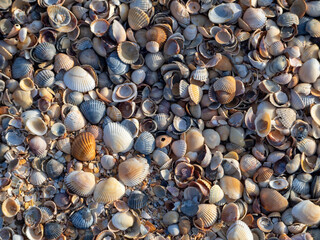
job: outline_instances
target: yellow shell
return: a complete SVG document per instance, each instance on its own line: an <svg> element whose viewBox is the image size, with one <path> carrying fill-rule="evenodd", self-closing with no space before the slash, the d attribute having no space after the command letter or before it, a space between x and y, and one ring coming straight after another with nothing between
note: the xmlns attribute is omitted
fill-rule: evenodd
<svg viewBox="0 0 320 240"><path fill-rule="evenodd" d="M109 203L119 199L125 194L125 186L120 182L116 179L112 177L109 178L101 181L96 185L96 186L93 197L96 202L103 203Z"/></svg>
<svg viewBox="0 0 320 240"><path fill-rule="evenodd" d="M80 133L75 139L72 145L71 152L72 156L76 158L77 160L82 161L90 161L94 159L96 154L95 150L96 146L95 139L93 134L89 132L83 132L85 133Z"/></svg>
<svg viewBox="0 0 320 240"><path fill-rule="evenodd" d="M20 205L16 202L14 198L7 198L2 204L2 212L4 216L9 217L14 217L20 210Z"/></svg>
<svg viewBox="0 0 320 240"><path fill-rule="evenodd" d="M199 104L201 100L203 95L203 91L202 91L201 87L198 86L194 84L190 84L188 88L188 91L191 99L194 103L195 104Z"/></svg>
<svg viewBox="0 0 320 240"><path fill-rule="evenodd" d="M87 197L93 193L95 186L95 177L92 173L88 172L78 171L74 171L70 173L65 177L65 182L68 189L79 196Z"/></svg>
<svg viewBox="0 0 320 240"><path fill-rule="evenodd" d="M129 187L135 186L141 183L146 177L149 173L149 165L146 159L144 158L130 158L125 161L119 164L118 173L119 171L119 179L127 186L131 186Z"/></svg>
<svg viewBox="0 0 320 240"><path fill-rule="evenodd" d="M149 17L144 11L137 7L133 7L135 8L130 8L128 15L128 21L129 25L132 29L136 31L142 28L144 28L148 26L150 21Z"/></svg>

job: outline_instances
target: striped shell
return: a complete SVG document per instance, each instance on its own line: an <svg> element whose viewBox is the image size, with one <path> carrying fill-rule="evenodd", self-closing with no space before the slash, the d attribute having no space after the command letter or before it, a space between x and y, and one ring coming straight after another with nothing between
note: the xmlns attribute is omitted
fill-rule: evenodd
<svg viewBox="0 0 320 240"><path fill-rule="evenodd" d="M224 193L220 186L218 185L213 185L211 189L210 188L209 203L213 204L217 204L219 202L224 199Z"/></svg>
<svg viewBox="0 0 320 240"><path fill-rule="evenodd" d="M128 21L129 25L132 29L136 31L142 28L144 28L148 26L150 21L149 16L141 9L137 7L133 7L135 8L130 8L128 15Z"/></svg>
<svg viewBox="0 0 320 240"><path fill-rule="evenodd" d="M39 186L43 184L47 179L47 175L44 172L35 170L31 173L29 180L29 181L32 185Z"/></svg>
<svg viewBox="0 0 320 240"><path fill-rule="evenodd" d="M134 142L131 134L129 130L124 126L118 123L108 123L104 128L104 134L103 138L106 145L108 147L115 153L123 152L124 153L129 151L132 147Z"/></svg>
<svg viewBox="0 0 320 240"><path fill-rule="evenodd" d="M220 186L224 193L226 197L230 198L228 199L236 200L241 198L244 189L243 185L237 178L229 176L224 176L224 177L220 179Z"/></svg>
<svg viewBox="0 0 320 240"><path fill-rule="evenodd" d="M285 210L288 206L288 202L286 198L285 198L277 191L273 189L266 188L262 188L260 192L260 198L262 207L266 210L272 212L281 212Z"/></svg>
<svg viewBox="0 0 320 240"><path fill-rule="evenodd" d="M200 86L194 84L190 84L188 88L189 95L191 99L194 104L199 104L201 100L203 95L203 91L202 91L201 87L198 87Z"/></svg>
<svg viewBox="0 0 320 240"><path fill-rule="evenodd" d="M80 110L84 116L90 123L95 124L99 123L100 121L104 116L106 111L106 107L104 103L104 102L96 100L91 100L83 102L80 106Z"/></svg>
<svg viewBox="0 0 320 240"><path fill-rule="evenodd" d="M67 131L71 132L80 130L81 129L86 126L86 121L85 119L77 107L74 108L70 110L72 111L69 112L64 120L64 124L66 127Z"/></svg>
<svg viewBox="0 0 320 240"><path fill-rule="evenodd" d="M146 206L148 201L148 197L145 193L136 190L136 191L131 192L128 199L128 206L133 209L140 209Z"/></svg>
<svg viewBox="0 0 320 240"><path fill-rule="evenodd" d="M186 154L187 150L187 144L185 140L176 140L178 141L174 141L171 146L171 149L176 156L177 158L181 158L182 157Z"/></svg>
<svg viewBox="0 0 320 240"><path fill-rule="evenodd" d="M248 8L245 12L243 16L243 19L246 24L252 29L250 30L255 30L261 28L265 25L267 18L262 8Z"/></svg>
<svg viewBox="0 0 320 240"><path fill-rule="evenodd" d="M261 164L253 155L249 154L245 154L241 159L240 162L240 166L241 172L242 172L244 176L248 177L252 177L255 172L260 168Z"/></svg>
<svg viewBox="0 0 320 240"><path fill-rule="evenodd" d="M61 235L63 231L63 226L56 222L49 222L51 223L46 223L44 227L44 235L46 239L51 240L56 239Z"/></svg>
<svg viewBox="0 0 320 240"><path fill-rule="evenodd" d="M130 158L125 161L119 164L118 170L119 174L119 178L125 185L130 187L135 186L141 183L146 177L149 173L149 165L146 158Z"/></svg>
<svg viewBox="0 0 320 240"><path fill-rule="evenodd" d="M96 153L95 149L96 147L95 139L92 133L87 132L83 132L78 135L75 139L72 145L71 152L72 156L76 158L77 160L82 161L90 161L94 159L95 159Z"/></svg>
<svg viewBox="0 0 320 240"><path fill-rule="evenodd" d="M110 178L102 180L97 184L94 192L94 196L93 196L95 201L101 203L109 203L119 199L125 194L125 186L120 182L116 179L112 177L110 177Z"/></svg>
<svg viewBox="0 0 320 240"><path fill-rule="evenodd" d="M122 75L128 72L129 70L129 65L121 61L119 57L117 52L115 51L111 53L106 60L108 67L112 72L113 73L118 75Z"/></svg>
<svg viewBox="0 0 320 240"><path fill-rule="evenodd" d="M70 173L65 177L65 183L68 189L73 193L74 193L79 196L86 197L92 194L95 188L95 177L92 173L88 172L78 171L74 171Z"/></svg>
<svg viewBox="0 0 320 240"><path fill-rule="evenodd" d="M207 228L211 227L217 220L218 218L218 210L215 204L201 204L197 207L199 207L197 214L197 219L201 221L202 222L204 227Z"/></svg>
<svg viewBox="0 0 320 240"><path fill-rule="evenodd" d="M292 126L296 119L296 114L295 110L294 110L290 108L280 108L276 110L276 113L279 118L280 121L284 127L289 129Z"/></svg>
<svg viewBox="0 0 320 240"><path fill-rule="evenodd" d="M74 61L72 57L68 55L63 53L60 53L55 56L54 65L54 70L57 74L58 73L62 70L68 71L72 68L74 67Z"/></svg>
<svg viewBox="0 0 320 240"><path fill-rule="evenodd" d="M22 57L17 57L14 61L12 65L12 77L15 79L19 79L25 77L31 73L32 73L33 69L33 66L31 62Z"/></svg>
<svg viewBox="0 0 320 240"><path fill-rule="evenodd" d="M134 145L134 149L139 152L143 154L148 155L152 153L154 151L155 147L155 139L153 135L149 132L145 132L147 131L143 132L142 132L137 139Z"/></svg>
<svg viewBox="0 0 320 240"><path fill-rule="evenodd" d="M48 42L44 42L37 45L37 46L30 51L31 58L35 61L39 63L43 62L50 61L55 57L56 53L56 49L54 44Z"/></svg>
<svg viewBox="0 0 320 240"><path fill-rule="evenodd" d="M34 136L29 142L29 146L31 150L35 155L39 157L43 157L44 156L46 152L47 144L44 138L39 136Z"/></svg>
<svg viewBox="0 0 320 240"><path fill-rule="evenodd" d="M70 219L74 227L78 229L87 229L92 225L94 221L93 216L91 213L90 209L85 207L80 210L73 213L70 217Z"/></svg>
<svg viewBox="0 0 320 240"><path fill-rule="evenodd" d="M252 233L250 229L246 223L242 221L238 220L229 227L226 235L228 240L238 240L243 239L250 240L254 240Z"/></svg>
<svg viewBox="0 0 320 240"><path fill-rule="evenodd" d="M40 88L44 87L48 87L52 86L55 80L55 76L53 72L50 70L45 69L40 71L35 75L35 82Z"/></svg>
<svg viewBox="0 0 320 240"><path fill-rule="evenodd" d="M74 91L83 92L87 92L95 88L95 79L85 70L81 67L79 66L75 66L64 74L63 80L67 87Z"/></svg>

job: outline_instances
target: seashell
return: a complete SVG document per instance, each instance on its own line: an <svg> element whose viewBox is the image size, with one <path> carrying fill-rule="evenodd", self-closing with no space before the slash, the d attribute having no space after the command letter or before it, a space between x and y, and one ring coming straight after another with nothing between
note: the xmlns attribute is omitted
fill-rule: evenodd
<svg viewBox="0 0 320 240"><path fill-rule="evenodd" d="M156 149L153 153L152 158L153 156L153 161L159 166L163 166L164 164L170 160L169 156L164 152L158 149Z"/></svg>
<svg viewBox="0 0 320 240"><path fill-rule="evenodd" d="M67 154L71 154L71 148L70 139L68 138L64 138L57 141L57 149L58 149L63 152Z"/></svg>
<svg viewBox="0 0 320 240"><path fill-rule="evenodd" d="M136 84L140 84L145 80L146 76L146 74L144 70L142 69L138 69L134 71L133 71L131 75L131 77L132 81Z"/></svg>
<svg viewBox="0 0 320 240"><path fill-rule="evenodd" d="M64 120L64 124L66 127L67 131L71 132L80 130L81 129L86 125L86 121L82 114L81 113L78 108L72 108L70 112L67 114L65 119Z"/></svg>
<svg viewBox="0 0 320 240"><path fill-rule="evenodd" d="M74 67L74 59L70 56L66 54L62 53L60 53L56 55L54 61L54 70L57 74L58 73L62 70L68 71Z"/></svg>
<svg viewBox="0 0 320 240"><path fill-rule="evenodd" d="M39 44L35 47L36 48L31 49L30 54L32 59L37 62L39 63L53 60L56 54L56 49L54 44L48 42L44 42Z"/></svg>
<svg viewBox="0 0 320 240"><path fill-rule="evenodd" d="M59 137L63 136L66 132L66 128L64 124L60 123L56 123L54 124L53 124L51 128L51 132L54 136Z"/></svg>
<svg viewBox="0 0 320 240"><path fill-rule="evenodd" d="M310 226L313 225L318 224L320 221L320 207L317 205L316 205L309 200L304 200L294 206L292 210L292 214L296 220L297 219L300 223L303 223Z"/></svg>
<svg viewBox="0 0 320 240"><path fill-rule="evenodd" d="M53 28L60 32L70 32L76 28L77 24L77 20L73 13L66 8L61 6L55 5L51 5L53 6L48 6L47 11L50 23Z"/></svg>
<svg viewBox="0 0 320 240"><path fill-rule="evenodd" d="M227 223L227 224L231 224L236 221L239 220L240 216L240 213L238 205L234 203L228 203L223 207L221 215L221 220Z"/></svg>
<svg viewBox="0 0 320 240"><path fill-rule="evenodd" d="M63 232L63 226L56 222L48 222L50 223L46 223L44 227L44 235L46 239L51 239L49 240L57 239Z"/></svg>
<svg viewBox="0 0 320 240"><path fill-rule="evenodd" d="M125 212L119 212L114 215L111 220L114 227L115 227L118 229L123 231L133 226L135 220L133 214L129 211Z"/></svg>
<svg viewBox="0 0 320 240"><path fill-rule="evenodd" d="M130 187L135 186L141 183L146 177L149 173L149 165L146 159L144 158L130 158L125 161L119 164L118 170L119 174L119 178L125 185Z"/></svg>
<svg viewBox="0 0 320 240"><path fill-rule="evenodd" d="M112 52L106 60L106 62L109 68L112 72L113 73L118 75L122 75L128 72L130 66L121 61L119 57L117 52L115 51L113 52Z"/></svg>
<svg viewBox="0 0 320 240"><path fill-rule="evenodd" d="M116 20L113 20L112 24L109 29L109 36L119 44L120 43L125 41L126 39L126 33L124 28L120 22L115 19Z"/></svg>
<svg viewBox="0 0 320 240"><path fill-rule="evenodd" d="M144 28L148 26L150 21L149 16L141 9L137 7L132 7L134 8L130 8L128 14L128 23L131 28L136 31L142 28Z"/></svg>
<svg viewBox="0 0 320 240"><path fill-rule="evenodd" d="M123 152L127 152L132 148L133 144L133 139L131 134L129 130L125 127L118 123L108 123L104 128L104 134L103 138L106 145L108 147L115 153Z"/></svg>
<svg viewBox="0 0 320 240"><path fill-rule="evenodd" d="M285 49L283 43L280 41L276 41L270 45L269 49L268 49L270 54L274 56L278 56L282 54Z"/></svg>
<svg viewBox="0 0 320 240"><path fill-rule="evenodd" d="M20 210L20 206L17 201L13 198L12 197L4 200L2 204L2 212L5 217L11 218L18 214L18 213Z"/></svg>
<svg viewBox="0 0 320 240"><path fill-rule="evenodd" d="M77 66L75 66L65 73L63 77L64 82L67 87L74 91L83 92L87 92L95 88L95 81L93 77L85 70L81 67Z"/></svg>
<svg viewBox="0 0 320 240"><path fill-rule="evenodd" d="M269 184L270 187L276 190L281 190L286 189L289 185L288 181L284 179L280 178L279 179L275 179L270 181Z"/></svg>
<svg viewBox="0 0 320 240"><path fill-rule="evenodd" d="M31 173L29 180L30 183L36 186L42 185L47 179L47 175L43 172L35 170Z"/></svg>
<svg viewBox="0 0 320 240"><path fill-rule="evenodd" d="M271 212L281 212L285 210L288 206L288 202L286 198L285 198L277 191L272 189L266 188L262 188L260 192L260 200L263 208L268 211Z"/></svg>
<svg viewBox="0 0 320 240"><path fill-rule="evenodd" d="M141 104L141 109L144 115L149 117L154 116L158 108L155 102L152 100L148 98L144 100Z"/></svg>
<svg viewBox="0 0 320 240"><path fill-rule="evenodd" d="M320 124L320 104L315 104L315 105L311 107L310 112L312 118L319 126Z"/></svg>
<svg viewBox="0 0 320 240"><path fill-rule="evenodd" d="M277 18L277 25L283 27L289 27L293 25L299 25L299 17L295 14L290 12L286 12L282 14Z"/></svg>
<svg viewBox="0 0 320 240"><path fill-rule="evenodd" d="M307 5L306 12L310 17L318 17L320 16L319 9L320 11L320 6L318 2L316 1L309 1L311 2L307 2L306 5Z"/></svg>
<svg viewBox="0 0 320 240"><path fill-rule="evenodd" d="M42 213L40 209L40 208L34 206L29 208L24 212L24 220L26 225L32 228L34 228L38 227L41 222L42 217Z"/></svg>
<svg viewBox="0 0 320 240"><path fill-rule="evenodd" d="M242 221L238 220L229 227L227 231L226 236L228 240L233 240L242 239L253 240L254 238L250 229L246 223Z"/></svg>
<svg viewBox="0 0 320 240"><path fill-rule="evenodd" d="M263 27L265 24L267 19L264 12L261 8L249 8L244 12L243 17L243 19L246 24L252 29L250 30L256 30Z"/></svg>
<svg viewBox="0 0 320 240"><path fill-rule="evenodd" d="M112 100L115 102L124 102L130 100L134 100L137 96L137 86L133 83L126 83L118 85L117 85L114 89L112 96Z"/></svg>
<svg viewBox="0 0 320 240"><path fill-rule="evenodd" d="M97 37L101 37L108 31L110 24L107 20L103 19L97 19L93 21L92 21L90 25L90 29L92 33L94 33Z"/></svg>
<svg viewBox="0 0 320 240"><path fill-rule="evenodd" d="M224 200L224 193L220 186L218 185L213 185L211 189L210 188L209 203L213 204L217 204L216 205L220 202Z"/></svg>
<svg viewBox="0 0 320 240"><path fill-rule="evenodd" d="M88 121L93 124L98 124L103 117L104 117L106 110L105 104L101 101L95 100L90 100L88 101L84 101L80 106L80 110Z"/></svg>
<svg viewBox="0 0 320 240"><path fill-rule="evenodd" d="M236 82L234 78L230 76L228 76L226 77L220 78L216 81L214 82L213 87L217 97L218 101L222 104L226 104L231 102L235 96L236 86Z"/></svg>
<svg viewBox="0 0 320 240"><path fill-rule="evenodd" d="M35 88L33 80L29 78L24 78L20 80L19 85L20 88L25 91L31 91Z"/></svg>
<svg viewBox="0 0 320 240"><path fill-rule="evenodd" d="M269 114L267 113L261 113L256 117L255 122L255 129L257 133L260 137L265 137L270 133L271 129L271 119Z"/></svg>
<svg viewBox="0 0 320 240"><path fill-rule="evenodd" d="M171 146L171 149L176 156L177 158L181 158L182 157L186 154L187 148L187 144L185 140L176 140L178 141L174 141Z"/></svg>
<svg viewBox="0 0 320 240"><path fill-rule="evenodd" d="M293 180L292 185L292 190L297 193L300 194L305 195L309 194L310 190L310 185L309 183L311 179L309 174L300 174Z"/></svg>
<svg viewBox="0 0 320 240"><path fill-rule="evenodd" d="M130 3L130 8L138 7L139 8L146 12L152 7L152 4L150 0L136 0Z"/></svg>
<svg viewBox="0 0 320 240"><path fill-rule="evenodd" d="M191 128L186 134L185 140L187 144L187 152L197 152L201 150L203 146L204 142L204 138L200 130L196 128Z"/></svg>
<svg viewBox="0 0 320 240"><path fill-rule="evenodd" d="M95 139L93 134L88 132L83 132L78 135L75 139L72 145L71 152L72 156L76 158L77 160L82 161L90 161L95 159L96 154L95 150L96 146Z"/></svg>
<svg viewBox="0 0 320 240"><path fill-rule="evenodd" d="M213 204L199 204L199 208L197 212L197 219L195 223L196 226L199 227L208 228L212 226L217 221L218 217L218 211L217 207Z"/></svg>
<svg viewBox="0 0 320 240"><path fill-rule="evenodd" d="M317 145L316 144L315 140L309 137L307 137L301 141L297 143L297 148L301 153L305 153L306 156L313 156L311 155L315 154Z"/></svg>
<svg viewBox="0 0 320 240"><path fill-rule="evenodd" d="M109 155L103 155L101 159L100 160L102 167L107 170L110 170L115 166L116 160L113 156Z"/></svg>
<svg viewBox="0 0 320 240"><path fill-rule="evenodd" d="M197 30L197 26L193 24L191 24L187 26L183 31L183 36L184 34L185 39L191 41L195 39L198 31Z"/></svg>
<svg viewBox="0 0 320 240"><path fill-rule="evenodd" d="M243 191L243 186L241 182L237 179L233 177L229 176L224 176L224 177L220 179L220 186L224 193L226 197L230 198L228 199L236 200L241 198Z"/></svg>
<svg viewBox="0 0 320 240"><path fill-rule="evenodd" d="M20 79L24 77L26 77L31 74L32 74L33 68L32 63L28 60L22 57L17 57L14 61L12 65L12 77L15 79Z"/></svg>
<svg viewBox="0 0 320 240"><path fill-rule="evenodd" d="M119 199L125 194L125 186L120 182L116 179L112 177L109 178L101 181L96 185L96 186L93 197L96 202L103 203L109 203Z"/></svg>
<svg viewBox="0 0 320 240"><path fill-rule="evenodd" d="M94 221L93 216L91 213L90 209L85 207L80 210L73 213L70 217L70 219L74 227L78 229L88 229L92 225Z"/></svg>
<svg viewBox="0 0 320 240"><path fill-rule="evenodd" d="M189 25L190 23L190 16L188 11L186 7L182 4L176 0L175 0L170 3L170 10L172 15L180 24Z"/></svg>
<svg viewBox="0 0 320 240"><path fill-rule="evenodd" d="M152 71L156 71L164 64L165 60L163 54L160 52L156 52L158 53L148 53L145 57L145 62L148 68Z"/></svg>
<svg viewBox="0 0 320 240"><path fill-rule="evenodd" d="M27 109L31 107L33 103L33 100L31 95L31 91L26 91L18 89L17 90L16 89L12 95L13 100L16 104L24 109Z"/></svg>
<svg viewBox="0 0 320 240"><path fill-rule="evenodd" d="M299 78L302 82L309 83L314 83L316 80L320 75L320 66L319 62L315 58L311 58L303 64L301 68L299 70Z"/></svg>
<svg viewBox="0 0 320 240"><path fill-rule="evenodd" d="M11 185L12 181L10 178L0 178L0 191L5 191L9 189Z"/></svg>
<svg viewBox="0 0 320 240"><path fill-rule="evenodd" d="M72 192L79 196L85 197L90 196L93 192L95 188L95 178L93 174L89 172L78 171L74 171L70 173L65 177L65 183L68 189Z"/></svg>
<svg viewBox="0 0 320 240"><path fill-rule="evenodd" d="M289 129L292 126L296 119L296 113L293 109L289 108L280 108L282 109L277 109L276 112L277 115L279 120L284 127Z"/></svg>
<svg viewBox="0 0 320 240"><path fill-rule="evenodd" d="M136 190L136 191L131 192L128 199L128 206L132 209L139 209L144 208L147 204L148 200L148 196L146 194Z"/></svg>
<svg viewBox="0 0 320 240"><path fill-rule="evenodd" d="M226 3L228 4L220 4L216 6L209 10L208 15L209 18L211 22L218 24L225 23L227 23L235 21L242 15L242 13L240 5L236 4L232 4Z"/></svg>
<svg viewBox="0 0 320 240"><path fill-rule="evenodd" d="M31 150L36 156L43 157L46 153L47 144L44 138L43 137L35 136L29 142L29 146Z"/></svg>
<svg viewBox="0 0 320 240"><path fill-rule="evenodd" d="M314 19L313 19L309 21L308 21L305 27L306 32L310 34L313 37L319 37L320 35L319 29L320 23L318 20Z"/></svg>
<svg viewBox="0 0 320 240"><path fill-rule="evenodd" d="M55 81L55 77L54 73L50 70L47 70L46 69L39 71L35 76L35 82L40 88L44 87L48 87L52 86Z"/></svg>
<svg viewBox="0 0 320 240"><path fill-rule="evenodd" d="M26 125L26 129L31 133L35 135L42 136L47 133L47 127L45 123L42 119L38 117L34 117L27 120Z"/></svg>
<svg viewBox="0 0 320 240"><path fill-rule="evenodd" d="M82 51L81 51L78 56L80 63L84 65L88 65L95 69L100 69L100 61L98 56L93 49L86 49Z"/></svg>
<svg viewBox="0 0 320 240"><path fill-rule="evenodd" d="M46 165L46 172L48 176L49 177L53 179L58 178L62 174L64 169L64 165L58 161L54 159L52 159L48 161Z"/></svg>
<svg viewBox="0 0 320 240"><path fill-rule="evenodd" d="M174 211L170 211L166 213L163 216L162 220L163 224L167 225L165 226L171 225L177 223L179 219L179 215L178 212Z"/></svg>
<svg viewBox="0 0 320 240"><path fill-rule="evenodd" d="M248 177L252 177L255 172L261 167L261 163L253 156L250 154L246 154L241 158L240 162L240 166L241 172L242 172L244 176Z"/></svg>
<svg viewBox="0 0 320 240"><path fill-rule="evenodd" d="M265 167L261 167L261 169L260 167L254 175L253 178L254 182L259 183L264 182L270 179L274 172L272 169Z"/></svg>
<svg viewBox="0 0 320 240"><path fill-rule="evenodd" d="M198 87L200 86L194 84L190 84L188 88L189 95L191 100L192 100L194 104L199 104L201 100L203 95L203 91L202 91L201 87Z"/></svg>
<svg viewBox="0 0 320 240"><path fill-rule="evenodd" d="M140 48L138 44L137 44L133 42L125 41L118 44L117 51L118 55L122 62L126 63L127 64L131 64L135 62L139 59L139 52Z"/></svg>
<svg viewBox="0 0 320 240"><path fill-rule="evenodd" d="M205 129L202 134L204 138L205 144L211 149L213 149L217 147L220 143L221 142L219 133L215 131L212 129Z"/></svg>

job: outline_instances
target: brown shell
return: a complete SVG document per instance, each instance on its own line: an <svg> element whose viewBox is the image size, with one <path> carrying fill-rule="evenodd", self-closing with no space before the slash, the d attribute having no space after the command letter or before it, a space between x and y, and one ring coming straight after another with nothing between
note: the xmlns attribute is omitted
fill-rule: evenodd
<svg viewBox="0 0 320 240"><path fill-rule="evenodd" d="M253 175L253 180L257 183L266 181L271 178L271 177L273 174L273 170L269 168L265 167L260 167L262 168L259 168L257 172Z"/></svg>
<svg viewBox="0 0 320 240"><path fill-rule="evenodd" d="M144 11L137 7L133 7L135 8L130 8L128 15L128 22L130 27L135 31L145 27L149 25L150 20L149 17Z"/></svg>
<svg viewBox="0 0 320 240"><path fill-rule="evenodd" d="M266 210L272 212L281 212L285 210L288 206L288 202L286 198L285 198L277 191L273 189L265 188L263 188L260 192L260 199L262 207Z"/></svg>
<svg viewBox="0 0 320 240"><path fill-rule="evenodd" d="M146 32L146 37L148 42L153 41L157 42L161 47L164 44L167 38L167 34L166 33L162 28L158 27L154 27L152 28Z"/></svg>
<svg viewBox="0 0 320 240"><path fill-rule="evenodd" d="M78 160L83 161L90 161L94 159L95 159L96 153L95 149L96 147L95 138L93 134L89 132L83 132L85 133L80 133L75 139L72 145L71 153L73 157L74 157Z"/></svg>

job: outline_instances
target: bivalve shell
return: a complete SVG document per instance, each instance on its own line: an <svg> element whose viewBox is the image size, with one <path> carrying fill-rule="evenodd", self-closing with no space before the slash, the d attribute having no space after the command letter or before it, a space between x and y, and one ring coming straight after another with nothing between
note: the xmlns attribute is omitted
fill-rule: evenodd
<svg viewBox="0 0 320 240"><path fill-rule="evenodd" d="M64 165L58 161L54 159L52 159L48 161L46 165L46 172L50 178L54 179L59 177L63 172L64 168Z"/></svg>
<svg viewBox="0 0 320 240"><path fill-rule="evenodd" d="M92 173L88 172L78 171L74 171L70 173L65 177L65 183L68 189L79 196L86 197L92 194L95 188L95 177Z"/></svg>
<svg viewBox="0 0 320 240"><path fill-rule="evenodd" d="M15 216L20 210L20 205L18 203L15 199L11 197L4 200L2 204L2 214L5 216L10 218Z"/></svg>
<svg viewBox="0 0 320 240"><path fill-rule="evenodd" d="M132 29L136 31L142 28L144 28L148 26L150 21L149 16L141 9L137 7L133 7L135 8L130 8L128 15L128 21L129 25Z"/></svg>
<svg viewBox="0 0 320 240"><path fill-rule="evenodd" d="M197 220L202 224L196 224L199 226L203 225L204 228L208 228L212 226L217 221L218 217L218 209L216 205L212 204L201 204L197 207L199 207L197 214Z"/></svg>
<svg viewBox="0 0 320 240"><path fill-rule="evenodd" d="M46 223L44 227L44 234L45 238L50 240L57 239L63 232L63 226L56 222L49 222L51 223Z"/></svg>
<svg viewBox="0 0 320 240"><path fill-rule="evenodd" d="M87 92L95 88L95 79L85 70L81 67L79 66L75 66L64 74L63 79L67 87L74 91L83 92Z"/></svg>
<svg viewBox="0 0 320 240"><path fill-rule="evenodd" d="M262 8L249 8L244 12L243 19L248 25L251 29L251 30L255 30L261 28L265 25L267 19L265 13Z"/></svg>
<svg viewBox="0 0 320 240"><path fill-rule="evenodd" d="M96 187L94 193L94 200L100 203L109 203L119 199L125 194L125 186L120 182L116 179L112 177L109 178L101 181L96 185Z"/></svg>
<svg viewBox="0 0 320 240"><path fill-rule="evenodd" d="M106 107L104 103L104 102L97 100L90 100L83 102L80 106L80 110L88 121L93 124L98 124L100 121L104 116L106 111Z"/></svg>
<svg viewBox="0 0 320 240"><path fill-rule="evenodd" d="M119 164L118 170L119 174L119 178L125 185L130 187L135 186L141 183L146 177L149 173L149 165L146 159L144 158L130 158Z"/></svg>
<svg viewBox="0 0 320 240"><path fill-rule="evenodd" d="M139 152L143 154L148 155L152 153L154 151L155 147L155 139L153 135L149 132L145 132L147 131L143 132L142 132L137 139L134 145L134 149Z"/></svg>
<svg viewBox="0 0 320 240"><path fill-rule="evenodd" d="M35 75L35 82L40 88L44 87L48 87L52 86L55 80L55 76L53 72L50 70L45 69L40 71Z"/></svg>
<svg viewBox="0 0 320 240"><path fill-rule="evenodd" d="M318 60L314 58L311 58L303 64L301 68L299 70L299 78L302 82L309 83L314 83L320 75L320 65Z"/></svg>
<svg viewBox="0 0 320 240"><path fill-rule="evenodd" d="M144 193L140 191L134 191L129 195L128 202L128 206L133 209L140 209L146 206L148 201L148 196Z"/></svg>
<svg viewBox="0 0 320 240"><path fill-rule="evenodd" d="M86 121L85 119L77 107L75 107L71 109L71 110L66 116L66 117L64 120L64 124L66 127L67 131L71 132L80 130L81 129L86 126Z"/></svg>
<svg viewBox="0 0 320 240"><path fill-rule="evenodd" d="M35 170L31 173L29 180L30 183L36 186L40 186L41 185L47 180L47 176L44 172Z"/></svg>
<svg viewBox="0 0 320 240"><path fill-rule="evenodd" d="M320 221L320 206L316 205L309 200L304 200L294 206L292 210L292 215L300 222L310 226L313 225L318 224Z"/></svg>
<svg viewBox="0 0 320 240"><path fill-rule="evenodd" d="M238 220L229 227L226 236L227 236L227 240L241 240L239 239L254 240L253 235L250 229L246 223L242 221Z"/></svg>
<svg viewBox="0 0 320 240"><path fill-rule="evenodd" d="M96 149L95 151L96 146L95 139L93 134L88 132L83 132L85 133L80 133L75 139L72 145L71 152L72 156L76 158L77 160L82 161L90 161L94 159L95 159L96 153Z"/></svg>
<svg viewBox="0 0 320 240"><path fill-rule="evenodd" d="M119 212L114 215L111 220L113 225L118 229L123 231L133 226L135 219L133 215L130 211L126 211L128 212Z"/></svg>
<svg viewBox="0 0 320 240"><path fill-rule="evenodd" d="M260 192L260 198L262 206L264 209L270 212L281 212L285 210L288 206L288 202L286 198L285 198L277 191L276 190L267 188L263 188Z"/></svg>
<svg viewBox="0 0 320 240"><path fill-rule="evenodd" d="M74 227L78 229L88 229L92 225L94 221L93 216L91 213L90 209L85 207L85 208L80 209L80 210L73 213L70 217L70 219Z"/></svg>
<svg viewBox="0 0 320 240"><path fill-rule="evenodd" d="M229 176L224 176L224 177L220 179L220 186L224 193L226 197L230 198L228 199L236 200L241 198L244 188L242 183L236 178Z"/></svg>
<svg viewBox="0 0 320 240"><path fill-rule="evenodd" d="M133 42L125 41L119 44L117 48L118 55L122 62L126 63L127 64L131 64L135 62L139 59L139 52L140 48L138 44Z"/></svg>

